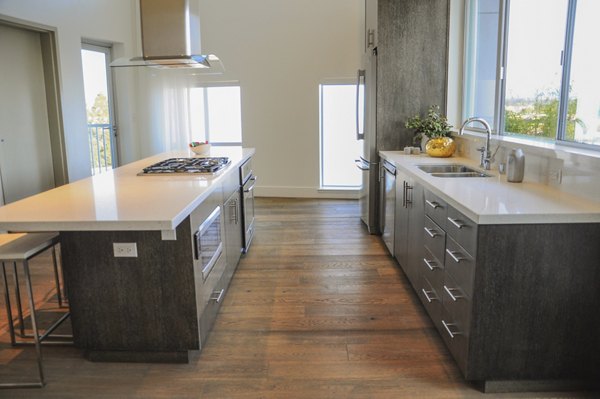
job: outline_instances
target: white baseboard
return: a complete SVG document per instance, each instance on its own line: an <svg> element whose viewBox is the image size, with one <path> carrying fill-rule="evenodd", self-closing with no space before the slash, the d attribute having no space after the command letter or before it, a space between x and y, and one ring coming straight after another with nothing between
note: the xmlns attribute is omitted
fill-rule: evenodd
<svg viewBox="0 0 600 399"><path fill-rule="evenodd" d="M310 198L333 199L359 199L359 190L339 190L321 189L313 187L298 187L276 186L257 186L254 188L256 197L269 197L292 198Z"/></svg>

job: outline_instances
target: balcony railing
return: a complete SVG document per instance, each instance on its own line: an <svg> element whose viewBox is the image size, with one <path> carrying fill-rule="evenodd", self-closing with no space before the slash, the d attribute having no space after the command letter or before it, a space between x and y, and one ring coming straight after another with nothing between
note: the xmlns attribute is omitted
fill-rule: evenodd
<svg viewBox="0 0 600 399"><path fill-rule="evenodd" d="M88 124L88 137L90 149L90 153L91 169L92 175L98 174L113 169L112 154L111 136L112 128L110 124Z"/></svg>

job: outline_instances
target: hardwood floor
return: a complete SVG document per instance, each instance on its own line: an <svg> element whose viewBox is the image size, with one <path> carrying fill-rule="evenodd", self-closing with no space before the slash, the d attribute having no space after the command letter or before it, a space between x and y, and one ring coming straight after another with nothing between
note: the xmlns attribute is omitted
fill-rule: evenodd
<svg viewBox="0 0 600 399"><path fill-rule="evenodd" d="M256 234L250 252L243 257L231 284L206 347L187 364L152 364L94 363L86 361L79 350L71 347L44 347L44 360L48 386L42 389L0 391L0 397L15 398L349 398L593 398L593 394L563 393L482 394L465 382L398 266L388 254L379 237L368 235L358 216L357 201L326 200L257 199ZM35 376L33 348L10 348L8 336L4 331L0 343L0 381L20 375ZM40 303L50 310L56 306L52 293L53 282L48 257L42 258L33 267ZM0 329L6 326L3 302L0 311Z"/></svg>

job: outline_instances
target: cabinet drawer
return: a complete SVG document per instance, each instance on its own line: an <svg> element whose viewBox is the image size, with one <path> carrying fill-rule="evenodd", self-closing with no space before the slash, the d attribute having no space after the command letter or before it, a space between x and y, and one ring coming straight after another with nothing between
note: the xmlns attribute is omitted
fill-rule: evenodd
<svg viewBox="0 0 600 399"><path fill-rule="evenodd" d="M457 329L467 336L470 329L471 300L460 286L454 279L454 278L446 273L444 277L444 280L442 288L438 290L443 307L447 310L449 317L456 325Z"/></svg>
<svg viewBox="0 0 600 399"><path fill-rule="evenodd" d="M441 315L442 305L441 300L440 293L435 290L432 285L424 275L420 279L417 290L419 297L425 308L427 312L438 329L441 325Z"/></svg>
<svg viewBox="0 0 600 399"><path fill-rule="evenodd" d="M425 213L443 229L444 229L447 222L447 214L448 206L446 202L436 195L432 193L425 189L424 195L425 203Z"/></svg>
<svg viewBox="0 0 600 399"><path fill-rule="evenodd" d="M477 224L472 221L460 212L449 206L448 210L446 228L446 232L460 245L468 252L475 257L475 255L477 240Z"/></svg>
<svg viewBox="0 0 600 399"><path fill-rule="evenodd" d="M204 280L200 269L195 266L194 269L196 290L196 294L199 301L199 304L206 303L214 290L225 271L226 267L226 260L225 253L222 252L211 271Z"/></svg>
<svg viewBox="0 0 600 399"><path fill-rule="evenodd" d="M441 334L443 339L450 351L459 367L464 375L466 372L466 368L468 356L468 347L469 341L468 330L465 330L460 319L460 311L453 308L449 311L446 307L442 306L441 317Z"/></svg>
<svg viewBox="0 0 600 399"><path fill-rule="evenodd" d="M424 245L431 253L435 257L442 262L444 262L444 253L445 247L446 235L445 231L427 216L424 216L424 227L423 231L424 239Z"/></svg>
<svg viewBox="0 0 600 399"><path fill-rule="evenodd" d="M199 317L199 326L200 332L201 350L205 345L209 334L213 326L220 307L225 295L228 286L228 282L225 276L223 276L214 287L210 293L210 295L204 303L205 305Z"/></svg>
<svg viewBox="0 0 600 399"><path fill-rule="evenodd" d="M453 277L456 282L469 297L472 297L473 291L473 280L475 268L475 260L466 250L459 245L448 235L446 241L445 272L449 275Z"/></svg>
<svg viewBox="0 0 600 399"><path fill-rule="evenodd" d="M426 278L431 283L432 287L437 291L442 287L444 279L444 267L443 262L441 262L426 248L424 248L424 255L421 261L422 266L420 270L420 274Z"/></svg>

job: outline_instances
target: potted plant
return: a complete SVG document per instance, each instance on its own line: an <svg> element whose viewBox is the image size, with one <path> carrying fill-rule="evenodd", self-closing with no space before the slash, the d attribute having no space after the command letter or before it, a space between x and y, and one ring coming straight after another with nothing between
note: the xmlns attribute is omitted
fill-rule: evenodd
<svg viewBox="0 0 600 399"><path fill-rule="evenodd" d="M415 129L415 135L413 139L415 143L421 142L421 147L425 141L425 150L430 156L441 157L448 157L452 155L456 149L456 145L451 137L451 133L450 128L453 128L448 122L446 117L440 113L439 106L432 105L428 110L427 116L423 118L418 114L408 120L405 125L408 128Z"/></svg>

